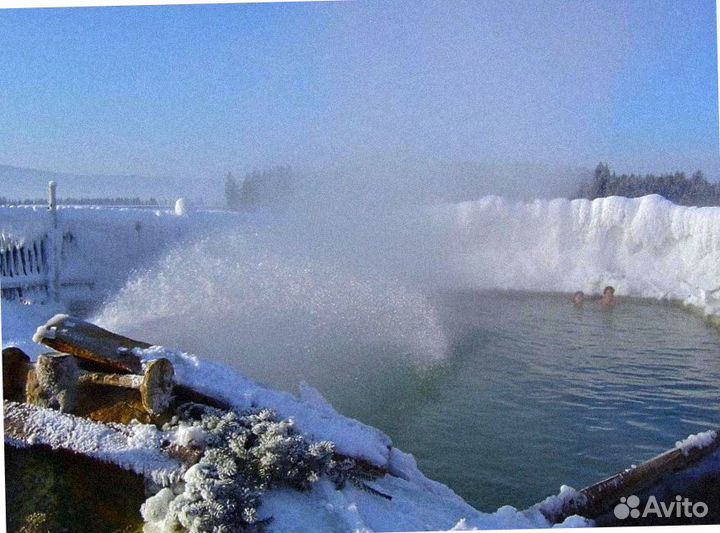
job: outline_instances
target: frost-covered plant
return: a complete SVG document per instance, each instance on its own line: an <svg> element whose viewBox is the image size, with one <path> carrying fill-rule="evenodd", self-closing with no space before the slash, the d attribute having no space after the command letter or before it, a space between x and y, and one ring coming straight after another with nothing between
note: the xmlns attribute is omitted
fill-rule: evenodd
<svg viewBox="0 0 720 533"><path fill-rule="evenodd" d="M158 521L158 507L165 509L163 522L168 529L185 530L191 533L229 533L261 530L271 517L261 518L258 513L263 492L275 487L287 487L306 491L325 474L340 487L349 479L359 481L362 476L356 472L355 463L349 459L338 461L334 458L335 448L332 442L309 442L295 430L292 420L279 419L272 410L266 409L242 412L224 411L195 404L188 404L180 409L172 428L182 430L183 435L190 433L201 434L206 448L199 462L188 469L183 478L185 483L181 493L172 495L167 488L147 502L142 512L147 521Z"/></svg>

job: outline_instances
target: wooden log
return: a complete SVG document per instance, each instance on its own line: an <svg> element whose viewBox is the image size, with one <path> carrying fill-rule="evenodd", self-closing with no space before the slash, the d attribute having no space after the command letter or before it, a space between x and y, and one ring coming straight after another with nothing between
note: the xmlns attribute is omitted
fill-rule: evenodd
<svg viewBox="0 0 720 533"><path fill-rule="evenodd" d="M720 432L716 432L714 439L709 443L701 447L674 448L660 454L641 464L627 469L579 491L576 497L566 500L560 509L545 510L541 505L539 509L551 523L560 523L568 517L576 514L588 518L595 518L611 511L619 502L621 497L630 495L652 486L665 476L689 468L717 450L720 445Z"/></svg>
<svg viewBox="0 0 720 533"><path fill-rule="evenodd" d="M2 350L3 395L5 400L18 401L25 401L28 374L32 371L32 366L30 358L21 349L14 347L9 347Z"/></svg>
<svg viewBox="0 0 720 533"><path fill-rule="evenodd" d="M80 359L87 360L112 372L142 374L142 366L140 358L131 352L136 348L144 349L149 348L151 344L139 341L115 334L88 322L65 315L56 315L37 331L33 339L60 352L76 356Z"/></svg>
<svg viewBox="0 0 720 533"><path fill-rule="evenodd" d="M93 413L97 407L104 409L109 405L97 402L109 394L109 389L126 389L112 396L118 400L118 405L106 413L126 419L137 411L134 401L138 394L128 394L129 389L139 394L141 408L150 418L161 417L167 413L172 403L172 391L174 384L174 371L170 362L162 357L148 363L144 375L104 373L80 370L75 356L63 354L47 354L39 356L34 372L36 381L27 391L26 402L70 413ZM122 406L127 406L130 410L123 414ZM97 387L101 388L101 394L97 395ZM142 417L140 421L145 421L146 417Z"/></svg>
<svg viewBox="0 0 720 533"><path fill-rule="evenodd" d="M151 344L118 335L86 321L63 315L57 315L40 328L34 339L39 342L55 349L60 352L72 355L91 364L90 368L94 370L105 370L137 374L141 373L142 361L131 351L136 348L144 349L149 348ZM203 394L186 385L176 384L173 391L177 403L193 402L227 410L231 407L226 401Z"/></svg>
<svg viewBox="0 0 720 533"><path fill-rule="evenodd" d="M69 452L102 462L111 463L130 471L135 472L161 485L166 486L180 479L185 467L179 460L171 456L166 449L149 446L137 441L127 427L103 424L73 415L32 405L5 401L3 407L4 427L5 431L4 438L6 444L17 448L42 447Z"/></svg>

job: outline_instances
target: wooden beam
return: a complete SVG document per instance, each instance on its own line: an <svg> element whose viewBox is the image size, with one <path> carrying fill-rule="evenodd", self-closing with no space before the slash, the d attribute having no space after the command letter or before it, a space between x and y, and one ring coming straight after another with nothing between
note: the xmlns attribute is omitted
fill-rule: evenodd
<svg viewBox="0 0 720 533"><path fill-rule="evenodd" d="M152 345L113 333L88 322L65 315L57 315L38 330L34 340L60 352L76 356L77 358L92 362L111 371L137 374L142 373L141 359L131 352L134 348L146 349Z"/></svg>
<svg viewBox="0 0 720 533"><path fill-rule="evenodd" d="M151 344L119 335L88 322L65 315L57 315L40 328L35 340L60 352L72 355L90 364L91 369L137 374L142 373L142 361L131 351L136 348L143 349L150 348ZM195 402L226 410L230 410L230 404L224 400L203 394L186 385L176 383L174 391L176 403Z"/></svg>
<svg viewBox="0 0 720 533"><path fill-rule="evenodd" d="M715 438L709 443L701 447L674 448L660 454L641 464L627 469L579 491L577 496L566 501L560 509L545 510L540 504L539 509L551 523L559 523L569 516L576 514L588 518L595 518L609 512L618 504L621 497L631 495L652 486L662 478L670 474L689 468L714 452L720 447L720 432L716 432Z"/></svg>
<svg viewBox="0 0 720 533"><path fill-rule="evenodd" d="M165 486L175 481L179 480L186 466L167 449L139 445L130 432L120 426L113 426L92 421L81 417L28 404L4 401L3 405L4 437L5 443L16 448L26 448L39 447L63 451L107 463L115 464L121 468L134 472Z"/></svg>

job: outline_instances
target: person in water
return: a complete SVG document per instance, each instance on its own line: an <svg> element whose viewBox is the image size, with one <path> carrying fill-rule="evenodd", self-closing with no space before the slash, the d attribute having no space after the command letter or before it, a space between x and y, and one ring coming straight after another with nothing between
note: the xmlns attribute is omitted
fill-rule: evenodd
<svg viewBox="0 0 720 533"><path fill-rule="evenodd" d="M608 285L603 291L603 295L600 302L603 306L607 307L611 307L615 305L615 299L614 295L615 291L614 287Z"/></svg>
<svg viewBox="0 0 720 533"><path fill-rule="evenodd" d="M582 306L582 305L584 301L584 295L583 291L577 291L576 293L575 291L573 298L573 302L576 307Z"/></svg>

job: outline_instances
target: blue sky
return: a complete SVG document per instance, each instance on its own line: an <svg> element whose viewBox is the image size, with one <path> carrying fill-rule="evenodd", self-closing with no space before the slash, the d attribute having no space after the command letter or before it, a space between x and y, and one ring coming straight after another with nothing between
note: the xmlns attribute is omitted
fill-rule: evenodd
<svg viewBox="0 0 720 533"><path fill-rule="evenodd" d="M269 165L319 166L347 158L405 157L445 161L538 162L592 167L602 159L621 171L703 170L719 179L715 1L522 1L378 2L0 10L0 163L76 173L134 173L203 179Z"/></svg>

